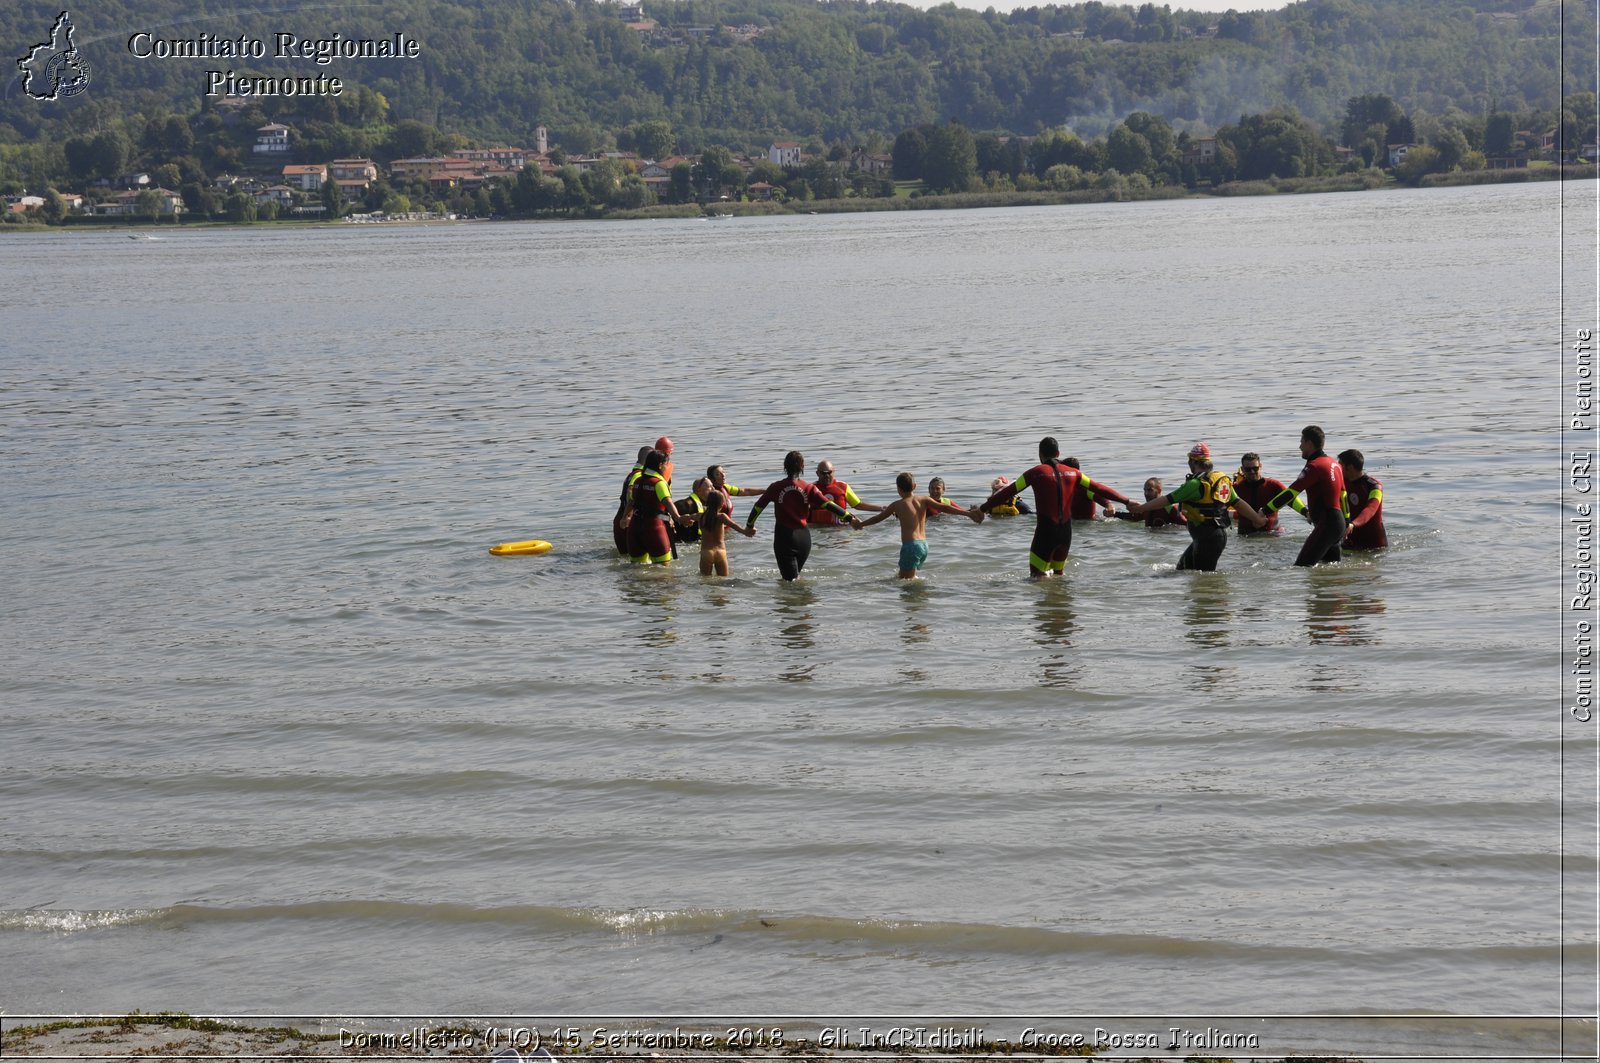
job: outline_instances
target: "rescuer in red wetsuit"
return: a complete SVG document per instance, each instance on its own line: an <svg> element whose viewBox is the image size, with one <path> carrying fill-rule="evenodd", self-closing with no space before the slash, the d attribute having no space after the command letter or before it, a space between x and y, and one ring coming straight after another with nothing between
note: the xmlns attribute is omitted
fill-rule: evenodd
<svg viewBox="0 0 1600 1063"><path fill-rule="evenodd" d="M1309 567L1324 561L1335 562L1341 559L1341 544L1346 531L1345 485L1341 467L1324 452L1325 434L1319 426L1309 425L1302 430L1300 450L1307 463L1295 481L1267 503L1263 515L1271 514L1292 500L1302 490L1306 492L1308 514L1314 525L1295 562L1296 567Z"/></svg>
<svg viewBox="0 0 1600 1063"><path fill-rule="evenodd" d="M776 528L774 536L774 552L783 580L790 581L797 579L807 560L811 543L808 521L811 511L816 508L823 508L848 521L853 528L860 529L862 522L822 494L814 484L798 479L804 468L804 458L800 451L789 451L784 460L785 478L771 483L755 503L746 521L746 528L753 531L757 518L769 504L776 504Z"/></svg>
<svg viewBox="0 0 1600 1063"><path fill-rule="evenodd" d="M614 543L619 554L625 557L629 556L629 535L623 519L628 509L632 488L644 469L646 459L653 448L647 445L639 449L637 460L625 480L619 495L619 504L613 519Z"/></svg>
<svg viewBox="0 0 1600 1063"><path fill-rule="evenodd" d="M835 478L835 469L831 462L825 460L819 462L816 468L817 479L815 485L820 492L841 509L856 509L872 512L880 512L885 507L865 502L858 498L849 484ZM817 526L838 526L841 522L832 512L823 507L814 507L810 516L810 523Z"/></svg>
<svg viewBox="0 0 1600 1063"><path fill-rule="evenodd" d="M1053 437L1044 437L1039 444L1040 462L1017 477L1015 481L1001 487L979 507L980 514L988 514L997 506L1006 504L1025 488L1032 487L1037 521L1029 555L1030 578L1038 579L1063 572L1071 546L1072 498L1076 490L1092 488L1099 494L1125 504L1130 503L1125 495L1106 485L1096 483L1082 473L1059 460L1059 445Z"/></svg>
<svg viewBox="0 0 1600 1063"><path fill-rule="evenodd" d="M1367 550L1387 548L1387 539L1382 517L1382 486L1380 481L1364 473L1364 457L1359 450L1351 449L1339 453L1338 459L1345 482L1346 508L1350 518L1343 545L1348 549Z"/></svg>
<svg viewBox="0 0 1600 1063"><path fill-rule="evenodd" d="M1107 517L1114 515L1114 509L1110 503L1100 501L1096 496L1096 488L1086 487L1074 493L1072 503L1072 519L1075 521L1100 519L1098 510L1103 509ZM1068 456L1062 463L1074 469L1081 469L1079 461L1076 457Z"/></svg>
<svg viewBox="0 0 1600 1063"><path fill-rule="evenodd" d="M1238 472L1233 481L1236 496L1242 499L1265 517L1267 522L1263 527L1256 527L1247 521L1239 522L1238 530L1241 536L1268 534L1277 534L1279 530L1277 513L1265 513L1264 508L1268 502L1285 490L1285 485L1277 479L1263 476L1261 457L1255 452L1247 452L1241 458ZM1305 514L1305 506L1296 495L1288 504L1298 512Z"/></svg>
<svg viewBox="0 0 1600 1063"><path fill-rule="evenodd" d="M678 524L684 524L687 518L680 514L671 498L669 487L661 471L667 459L661 451L651 450L645 461L645 468L632 486L622 524L628 531L628 549L630 560L636 564L669 562L674 556L671 534L664 522L668 515Z"/></svg>

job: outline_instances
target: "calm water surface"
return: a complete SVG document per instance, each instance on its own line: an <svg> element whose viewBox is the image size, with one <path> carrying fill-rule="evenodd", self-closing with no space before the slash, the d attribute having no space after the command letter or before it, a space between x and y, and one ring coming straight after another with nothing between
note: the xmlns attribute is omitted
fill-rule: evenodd
<svg viewBox="0 0 1600 1063"><path fill-rule="evenodd" d="M6 488L0 926L7 1012L591 1013L1552 1014L1562 1010L1558 572L1562 188L1550 185L1226 201L687 222L430 227L8 236L0 249L9 302L0 359L0 464ZM897 470L944 476L956 501L981 502L991 476L1027 468L1040 435L1054 433L1092 476L1134 493L1148 474L1179 481L1188 444L1205 438L1228 470L1250 448L1288 481L1304 423L1327 426L1331 451L1357 445L1384 484L1391 550L1307 572L1289 567L1305 531L1230 545L1215 575L1173 571L1187 536L1113 522L1079 527L1066 579L1041 587L1026 580L1026 522L940 522L922 582L897 582L893 527L821 532L802 583L777 580L767 516L756 541L734 540L732 579L702 581L693 565L635 570L613 558L608 518L635 449L664 432L676 439L679 495L714 460L741 486L777 479L784 450L830 459L867 500L888 501ZM1592 270L1593 185L1566 188L1569 262ZM1549 1046L1552 1026L1498 1027L1490 1047ZM557 544L542 558L490 558L488 544L536 536ZM1449 1038L1422 1023L1378 1043L1441 1047ZM1593 879L1590 849L1568 866Z"/></svg>

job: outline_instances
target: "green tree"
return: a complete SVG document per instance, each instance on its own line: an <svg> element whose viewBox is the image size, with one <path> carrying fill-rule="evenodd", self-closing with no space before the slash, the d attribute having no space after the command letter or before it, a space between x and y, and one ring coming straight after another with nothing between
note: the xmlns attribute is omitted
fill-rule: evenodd
<svg viewBox="0 0 1600 1063"><path fill-rule="evenodd" d="M1369 127L1380 124L1386 130L1405 116L1405 111L1387 94L1376 93L1352 97L1347 101L1344 118L1341 127L1341 145L1357 149L1361 140L1368 136Z"/></svg>
<svg viewBox="0 0 1600 1063"><path fill-rule="evenodd" d="M894 177L900 180L915 180L923 176L923 162L927 151L927 133L921 128L905 130L897 136L892 148L892 168Z"/></svg>
<svg viewBox="0 0 1600 1063"><path fill-rule="evenodd" d="M1425 175L1440 171L1440 152L1431 146L1422 145L1414 147L1409 150L1396 169L1396 179L1413 186L1419 184Z"/></svg>
<svg viewBox="0 0 1600 1063"><path fill-rule="evenodd" d="M554 176L562 184L558 204L568 214L585 209L591 204L587 189L578 170L571 164L559 168Z"/></svg>
<svg viewBox="0 0 1600 1063"><path fill-rule="evenodd" d="M635 173L628 173L623 176L612 198L612 205L622 209L636 209L651 205L655 198L649 187L645 183L642 177Z"/></svg>
<svg viewBox="0 0 1600 1063"><path fill-rule="evenodd" d="M1434 137L1430 138L1429 145L1438 153L1437 172L1450 172L1459 168L1471 149L1464 134L1457 129L1449 128L1436 133Z"/></svg>
<svg viewBox="0 0 1600 1063"><path fill-rule="evenodd" d="M812 158L800 167L800 175L810 186L816 199L843 198L845 183L842 168L821 158Z"/></svg>
<svg viewBox="0 0 1600 1063"><path fill-rule="evenodd" d="M669 172L669 201L675 203L686 203L694 200L693 181L693 168L688 162L681 162L674 165Z"/></svg>
<svg viewBox="0 0 1600 1063"><path fill-rule="evenodd" d="M45 202L42 212L46 221L53 224L59 224L67 214L67 208L64 198L53 188L49 188L45 195Z"/></svg>
<svg viewBox="0 0 1600 1063"><path fill-rule="evenodd" d="M228 221L236 223L245 223L257 221L258 216L258 206L252 197L241 192L234 192L228 196L225 202L225 215Z"/></svg>
<svg viewBox="0 0 1600 1063"><path fill-rule="evenodd" d="M1118 124L1108 135L1106 143L1106 156L1108 164L1120 172L1129 173L1146 171L1153 166L1153 157L1148 141L1142 136L1131 130L1124 124Z"/></svg>
<svg viewBox="0 0 1600 1063"><path fill-rule="evenodd" d="M162 125L159 140L160 149L168 156L188 155L193 149L194 138L188 122L180 116L170 115Z"/></svg>
<svg viewBox="0 0 1600 1063"><path fill-rule="evenodd" d="M132 146L127 137L118 130L105 130L95 135L89 142L90 176L113 178L124 173L132 156Z"/></svg>
<svg viewBox="0 0 1600 1063"><path fill-rule="evenodd" d="M660 119L634 123L619 140L619 144L647 159L658 160L670 156L675 149L676 138L670 122Z"/></svg>
<svg viewBox="0 0 1600 1063"><path fill-rule="evenodd" d="M1085 187L1084 174L1079 168L1070 164L1062 163L1050 167L1042 174L1045 187L1055 191L1070 191Z"/></svg>
<svg viewBox="0 0 1600 1063"><path fill-rule="evenodd" d="M922 168L922 179L929 190L935 192L958 192L966 190L977 171L976 146L971 133L959 123L952 122L935 129L928 140Z"/></svg>
<svg viewBox="0 0 1600 1063"><path fill-rule="evenodd" d="M1330 154L1320 136L1300 115L1281 109L1263 114L1242 116L1237 126L1225 126L1217 132L1219 155L1224 142L1237 154L1237 176L1248 181L1276 177L1294 177L1318 173Z"/></svg>
<svg viewBox="0 0 1600 1063"><path fill-rule="evenodd" d="M721 193L724 187L738 184L743 175L728 148L718 145L714 145L705 149L696 165L695 182L705 196L714 198Z"/></svg>
<svg viewBox="0 0 1600 1063"><path fill-rule="evenodd" d="M153 223L159 219L162 208L162 197L154 188L145 187L138 192L135 201L138 213Z"/></svg>
<svg viewBox="0 0 1600 1063"><path fill-rule="evenodd" d="M415 119L404 119L397 123L383 147L383 153L392 159L399 158L431 157L439 152L442 138L437 129Z"/></svg>
<svg viewBox="0 0 1600 1063"><path fill-rule="evenodd" d="M336 180L330 177L323 182L321 190L321 200L325 210L324 216L330 220L336 220L344 216L347 208L342 191Z"/></svg>
<svg viewBox="0 0 1600 1063"><path fill-rule="evenodd" d="M601 160L590 167L580 176L588 201L603 206L613 202L621 186L624 168L619 161L610 158Z"/></svg>
<svg viewBox="0 0 1600 1063"><path fill-rule="evenodd" d="M1486 156L1501 156L1510 154L1513 148L1514 124L1512 115L1497 111L1488 116L1485 126L1483 145L1483 150Z"/></svg>
<svg viewBox="0 0 1600 1063"><path fill-rule="evenodd" d="M196 182L187 182L179 189L187 211L201 218L208 218L217 212L219 208L216 194L210 186Z"/></svg>

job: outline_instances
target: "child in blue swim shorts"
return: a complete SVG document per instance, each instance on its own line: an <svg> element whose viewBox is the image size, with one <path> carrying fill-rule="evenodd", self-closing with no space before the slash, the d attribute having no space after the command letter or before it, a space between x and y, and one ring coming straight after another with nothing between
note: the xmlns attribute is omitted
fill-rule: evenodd
<svg viewBox="0 0 1600 1063"><path fill-rule="evenodd" d="M863 527L878 523L893 515L899 519L902 533L902 546L899 559L898 578L913 580L927 559L926 522L929 513L936 512L965 515L980 523L983 516L975 510L970 512L928 496L915 495L915 478L908 472L902 472L897 475L896 484L900 497L863 523Z"/></svg>

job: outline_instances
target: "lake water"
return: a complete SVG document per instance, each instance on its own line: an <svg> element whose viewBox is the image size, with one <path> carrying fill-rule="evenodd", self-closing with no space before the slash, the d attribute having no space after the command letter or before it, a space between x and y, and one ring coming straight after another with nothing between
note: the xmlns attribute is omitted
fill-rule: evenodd
<svg viewBox="0 0 1600 1063"><path fill-rule="evenodd" d="M8 1015L165 1010L238 1015L1078 1016L1057 1027L1143 1030L1155 1015L1267 1034L1260 1051L1495 1054L1592 1047L1594 990L1593 727L1563 732L1560 591L1562 336L1593 319L1594 184L1548 185L1054 208L693 221L360 227L8 235L0 244L7 299L0 371L7 660L0 688L0 944ZM608 519L636 449L664 432L676 440L677 492L714 460L741 486L777 480L785 450L831 460L864 499L888 502L897 470L944 477L960 503L1032 464L1039 436L1053 433L1091 476L1136 494L1146 475L1180 481L1189 444L1204 438L1230 472L1246 449L1286 482L1299 471L1299 427L1325 425L1331 451L1358 446L1385 487L1390 550L1306 572L1290 567L1306 526L1291 514L1282 538L1231 542L1216 574L1174 572L1187 535L1114 522L1079 527L1066 577L1044 586L1026 579L1028 520L937 523L923 581L897 582L895 528L821 531L801 583L778 580L767 514L754 541L732 536L733 578L702 580L692 550L675 567L633 568L614 557ZM541 557L491 558L489 544L530 537L556 543Z"/></svg>

